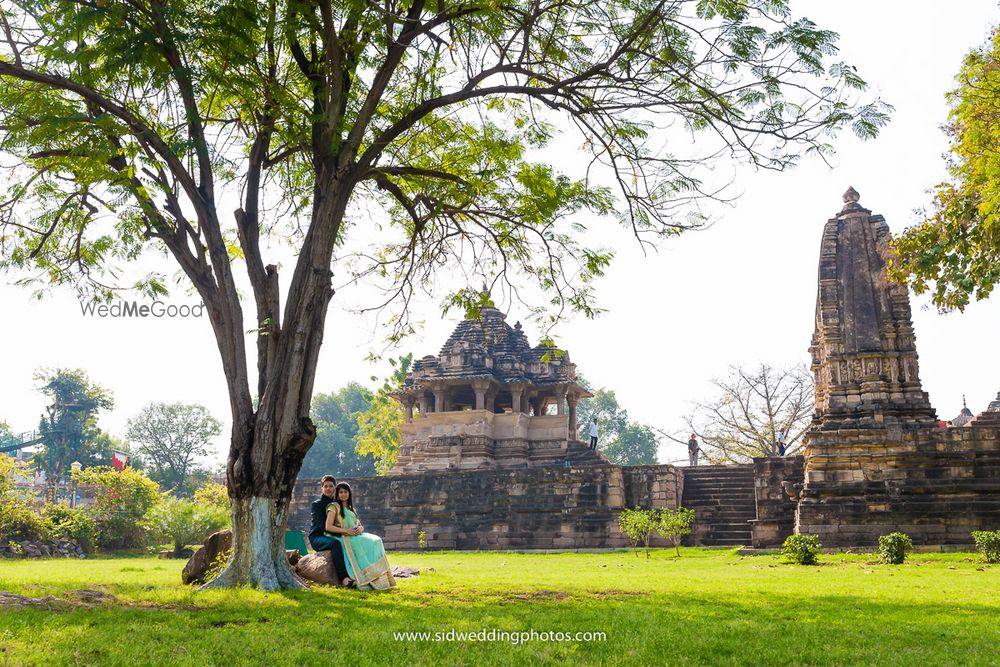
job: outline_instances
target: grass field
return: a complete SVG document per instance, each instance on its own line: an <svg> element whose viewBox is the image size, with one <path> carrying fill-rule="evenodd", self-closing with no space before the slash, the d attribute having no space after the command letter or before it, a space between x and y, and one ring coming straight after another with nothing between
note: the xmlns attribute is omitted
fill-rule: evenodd
<svg viewBox="0 0 1000 667"><path fill-rule="evenodd" d="M178 583L182 562L145 558L0 562L0 590L28 596L75 600L80 589L98 590L116 597L87 607L54 603L58 609L0 609L0 664L221 665L538 664L788 664L981 665L1000 664L1000 566L984 566L975 554L916 554L903 566L876 565L870 555L829 555L816 567L786 565L773 556L740 557L729 551L685 549L677 559L672 550L655 551L650 561L625 551L596 554L430 553L390 553L391 563L422 568L420 575L383 594L324 588L271 595L248 590L197 592ZM604 641L428 641L395 639L397 632L453 632L605 632Z"/></svg>

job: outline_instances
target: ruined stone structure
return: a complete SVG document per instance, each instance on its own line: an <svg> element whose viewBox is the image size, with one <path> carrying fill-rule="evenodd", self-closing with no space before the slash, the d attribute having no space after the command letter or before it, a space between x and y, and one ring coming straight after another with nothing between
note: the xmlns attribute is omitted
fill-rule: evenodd
<svg viewBox="0 0 1000 667"><path fill-rule="evenodd" d="M630 544L617 527L617 515L623 508L677 507L683 483L680 470L668 465L623 467L610 465L593 465L578 467L553 466L515 469L474 470L349 479L357 497L356 506L367 529L382 536L387 549L421 549L420 532L428 549L523 549L534 550L624 547ZM317 496L318 480L300 480L296 485L290 509L289 528L307 531L310 519L309 502Z"/></svg>
<svg viewBox="0 0 1000 667"><path fill-rule="evenodd" d="M481 320L463 321L438 355L418 361L398 398L406 408L403 448L393 476L352 480L365 526L384 536L388 549L418 549L422 532L428 549L572 549L628 546L616 523L621 509L690 506L697 514L689 544L777 547L793 531L818 534L824 547L874 547L880 535L903 530L919 545L969 545L971 530L1000 528L1000 396L976 417L963 408L964 425L941 429L921 384L907 290L888 281L889 231L883 218L862 207L853 188L847 191L843 210L825 225L821 246L815 332L810 349L816 381L816 409L803 456L754 459L752 465L678 468L669 465L622 467L608 464L576 440L575 402L587 393L575 382L575 368L567 356L546 359L547 348L529 346L519 326L509 327L498 310L486 309ZM288 525L306 530L317 480L302 480L296 487Z"/></svg>
<svg viewBox="0 0 1000 667"><path fill-rule="evenodd" d="M816 385L816 409L806 445L804 479L798 501L796 531L817 534L825 546L874 545L879 535L899 530L908 533L916 544L968 544L971 530L1000 528L1000 442L995 422L978 418L961 428L935 428L936 416L921 386L907 289L889 282L885 269L889 259L889 232L883 218L860 206L858 193L850 188L844 197L845 207L825 225L821 247L815 331L811 348Z"/></svg>
<svg viewBox="0 0 1000 667"><path fill-rule="evenodd" d="M576 382L576 368L567 355L542 345L531 347L519 323L510 326L496 308L483 308L479 318L462 321L436 356L427 356L415 362L402 390L394 396L404 405L406 417L399 456L391 474L403 474L424 471L531 467L555 464L576 465L607 463L605 458L577 440L577 401L592 395Z"/></svg>
<svg viewBox="0 0 1000 667"><path fill-rule="evenodd" d="M888 260L890 233L884 218L860 206L858 193L851 187L844 196L845 205L840 213L826 223L821 243L815 331L810 349L816 392L813 427L822 431L850 428L932 426L936 418L926 393L922 391L907 287L889 282L885 270Z"/></svg>

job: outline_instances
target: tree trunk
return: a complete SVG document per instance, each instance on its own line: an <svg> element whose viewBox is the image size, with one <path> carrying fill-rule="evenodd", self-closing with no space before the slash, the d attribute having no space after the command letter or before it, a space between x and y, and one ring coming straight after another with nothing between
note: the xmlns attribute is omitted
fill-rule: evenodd
<svg viewBox="0 0 1000 667"><path fill-rule="evenodd" d="M204 585L201 589L207 589L247 585L269 591L291 588L306 588L305 584L290 567L284 547L284 538L287 522L288 498L251 497L234 500L232 508L233 551L229 564L219 576Z"/></svg>
<svg viewBox="0 0 1000 667"><path fill-rule="evenodd" d="M220 575L202 588L214 588L247 585L270 591L285 588L305 588L305 584L289 567L284 545L290 499L302 463L317 434L309 416L315 376L329 302L333 294L330 265L334 242L347 205L347 194L332 181L319 190L314 206L313 222L302 245L288 294L283 321L277 322L278 307L276 291L268 297L267 310L257 315L260 321L267 320L266 335L258 336L259 403L254 411L249 400L231 393L233 416L232 442L227 467L227 484L232 505L233 552L229 563ZM233 343L220 337L219 342L223 358L240 356L227 347ZM270 270L268 279L277 284L276 270ZM242 391L243 381L233 384Z"/></svg>

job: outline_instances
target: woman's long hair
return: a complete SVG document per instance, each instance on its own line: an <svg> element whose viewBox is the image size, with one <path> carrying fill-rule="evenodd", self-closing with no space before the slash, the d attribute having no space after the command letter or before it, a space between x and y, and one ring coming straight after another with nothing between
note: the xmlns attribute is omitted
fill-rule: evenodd
<svg viewBox="0 0 1000 667"><path fill-rule="evenodd" d="M342 518L345 518L345 504L340 500L339 493L342 488L347 490L348 494L348 499L346 503L346 507L354 511L353 502L353 496L351 488L349 484L345 482L339 482L335 488L334 499L340 507L340 514Z"/></svg>

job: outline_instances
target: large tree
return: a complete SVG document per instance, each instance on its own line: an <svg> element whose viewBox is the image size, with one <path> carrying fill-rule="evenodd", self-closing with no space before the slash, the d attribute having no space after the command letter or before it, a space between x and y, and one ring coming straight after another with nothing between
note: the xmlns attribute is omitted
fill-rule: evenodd
<svg viewBox="0 0 1000 667"><path fill-rule="evenodd" d="M320 393L314 398L312 414L317 430L317 437L305 458L301 471L302 475L318 479L326 474L332 474L338 478L349 477L370 476L376 474L375 459L357 453L358 417L370 408L372 397L371 392L359 384L353 382L333 393Z"/></svg>
<svg viewBox="0 0 1000 667"><path fill-rule="evenodd" d="M814 385L812 375L804 366L777 368L763 363L755 368L732 367L728 375L711 381L716 389L714 395L696 404L692 413L686 418L687 424L684 432L670 437L676 441L686 445L689 433L695 433L701 440L701 446L710 461L717 463L746 463L755 457L779 456L779 433L784 433L787 455L801 451L803 437L812 419L814 398Z"/></svg>
<svg viewBox="0 0 1000 667"><path fill-rule="evenodd" d="M959 86L947 95L950 108L949 121L944 127L950 139L950 152L947 159L951 179L935 186L932 207L923 223L907 230L893 243L897 254L890 268L895 277L907 281L918 294L931 290L932 300L939 308L964 310L972 298L985 299L1000 280L1000 29L995 29L989 41L966 56L957 79Z"/></svg>
<svg viewBox="0 0 1000 667"><path fill-rule="evenodd" d="M111 409L114 405L111 392L90 380L85 371L78 369L39 370L35 375L39 390L50 401L40 419L39 434L42 439L41 448L35 459L36 464L48 474L50 482L54 483L68 473L70 462L78 461L85 466L98 465L106 461L108 454L102 447L102 434L97 425L97 416L103 410Z"/></svg>
<svg viewBox="0 0 1000 667"><path fill-rule="evenodd" d="M233 500L234 556L214 585L300 586L285 559L283 536L292 486L317 431L308 414L336 268L349 287L358 276L376 278L397 305L392 337L411 329L405 307L415 290L433 288L440 268L469 285L532 285L552 299L555 315L569 308L593 315L592 282L607 267L610 252L586 247L565 218L585 212L618 216L639 238L673 235L700 221L689 202L716 192L714 182L700 183L713 155L780 170L805 152L826 152L830 136L843 126L870 137L887 118L883 106L853 101L864 83L853 68L834 60L836 34L791 16L784 0L609 0L536 0L507 2L419 0L5 0L0 11L0 149L8 154L10 191L0 199L2 263L50 284L69 283L98 298L114 294L115 265L153 247L166 251L203 300L221 357L233 420L227 478ZM577 181L538 161L559 127L576 132L592 169ZM290 238L296 252L282 299L277 262L265 259L269 239ZM343 262L352 230L365 236L353 266ZM133 286L154 294L165 291L160 274L139 278ZM256 369L247 369L244 332L256 331ZM450 301L475 306L479 290L459 289Z"/></svg>
<svg viewBox="0 0 1000 667"><path fill-rule="evenodd" d="M620 465L649 465L657 463L658 438L655 432L649 427L630 420L627 410L620 405L614 391L603 387L594 389L583 376L578 375L577 380L581 385L593 393L593 397L584 399L579 402L577 410L579 439L589 441L589 427L593 419L598 420L598 449L613 463Z"/></svg>
<svg viewBox="0 0 1000 667"><path fill-rule="evenodd" d="M208 473L199 463L213 451L212 440L222 433L222 425L204 406L196 404L170 403L150 403L128 422L128 437L137 444L136 450L148 470L150 477L166 490L181 495L190 495L208 479Z"/></svg>

